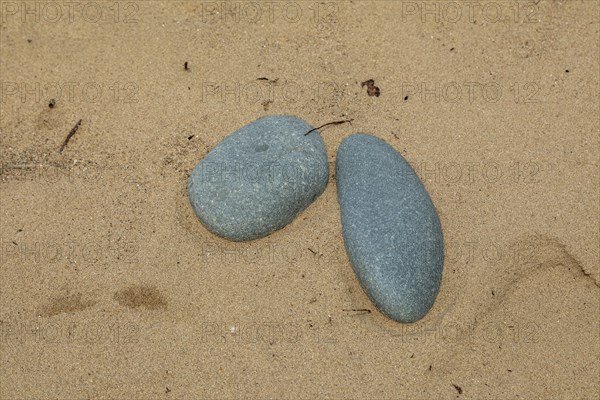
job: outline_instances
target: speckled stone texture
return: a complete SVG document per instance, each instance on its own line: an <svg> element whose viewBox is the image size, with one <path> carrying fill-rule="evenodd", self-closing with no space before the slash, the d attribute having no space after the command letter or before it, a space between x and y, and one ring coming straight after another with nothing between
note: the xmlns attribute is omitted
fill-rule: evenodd
<svg viewBox="0 0 600 400"><path fill-rule="evenodd" d="M204 226L214 233L231 240L238 241L258 239L286 226L324 191L328 180L329 166L325 146L317 130L305 136L313 127L301 120L290 116L267 116L259 119L228 136L216 146L196 165L188 181L188 195L196 214Z"/></svg>
<svg viewBox="0 0 600 400"><path fill-rule="evenodd" d="M430 310L439 291L443 267L443 237L440 223L435 207L417 175L404 158L392 147L376 137L365 134L354 134L345 139L339 147L336 162L336 173L338 197L340 206L343 238L349 259L362 286L377 308L395 321L407 323L419 320Z"/></svg>

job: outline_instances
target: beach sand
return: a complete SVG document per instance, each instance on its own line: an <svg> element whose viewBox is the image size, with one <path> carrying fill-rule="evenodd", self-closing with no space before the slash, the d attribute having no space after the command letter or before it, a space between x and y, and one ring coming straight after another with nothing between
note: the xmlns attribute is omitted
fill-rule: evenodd
<svg viewBox="0 0 600 400"><path fill-rule="evenodd" d="M597 399L600 395L599 112L599 4L594 1L452 3L431 1L265 2L77 2L2 2L0 28L1 123L0 398L5 399L232 399L236 398L435 399ZM415 324L398 324L379 314L361 289L343 247L333 165L340 140L354 132L372 133L395 147L416 169L439 211L444 232L446 257L441 291L431 313ZM292 114L316 126L346 118L354 121L321 129L330 159L330 181L324 193L290 225L261 240L237 244L212 235L199 223L187 199L186 181L193 166L224 137L263 115ZM60 151L69 133L81 118L81 124Z"/></svg>

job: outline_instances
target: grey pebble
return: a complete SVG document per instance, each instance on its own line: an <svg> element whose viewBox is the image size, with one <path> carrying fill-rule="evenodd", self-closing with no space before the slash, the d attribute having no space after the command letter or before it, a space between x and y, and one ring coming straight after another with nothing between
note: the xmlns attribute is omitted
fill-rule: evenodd
<svg viewBox="0 0 600 400"><path fill-rule="evenodd" d="M325 147L318 130L306 135L313 127L301 120L290 116L279 115L260 118L231 134L214 147L194 168L188 181L188 196L196 214L204 226L214 233L231 240L238 241L258 239L286 226L324 191L328 180L329 166Z"/></svg>
<svg viewBox="0 0 600 400"><path fill-rule="evenodd" d="M444 258L442 229L436 209L419 178L405 159L392 147L382 140L368 134L354 134L345 139L339 147L336 160L336 179L344 243L352 266L363 288L378 309L394 320L407 323L419 320L430 310L440 289Z"/></svg>

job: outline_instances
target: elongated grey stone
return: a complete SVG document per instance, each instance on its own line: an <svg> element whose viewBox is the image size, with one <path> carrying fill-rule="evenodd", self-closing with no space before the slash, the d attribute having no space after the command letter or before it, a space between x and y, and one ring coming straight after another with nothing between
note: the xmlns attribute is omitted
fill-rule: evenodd
<svg viewBox="0 0 600 400"><path fill-rule="evenodd" d="M338 149L336 161L336 179L344 243L351 264L363 288L378 309L394 320L401 322L413 322L422 318L433 305L441 284L444 254L442 229L435 207L420 180L406 160L392 147L376 137L365 134L354 134L345 139Z"/></svg>
<svg viewBox="0 0 600 400"><path fill-rule="evenodd" d="M323 192L328 181L329 165L324 143L319 133L315 131L304 135L314 127L297 118L282 115L261 118L231 134L214 147L195 167L188 181L188 196L197 216L205 227L216 234L234 241L253 240L267 235L287 225Z"/></svg>

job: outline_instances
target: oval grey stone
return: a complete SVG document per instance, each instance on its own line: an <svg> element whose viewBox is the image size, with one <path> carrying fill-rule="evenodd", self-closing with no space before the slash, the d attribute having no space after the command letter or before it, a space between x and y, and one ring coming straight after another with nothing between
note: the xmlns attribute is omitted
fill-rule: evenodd
<svg viewBox="0 0 600 400"><path fill-rule="evenodd" d="M319 133L314 131L305 136L313 127L301 120L290 116L267 116L259 119L231 134L214 147L195 167L188 181L188 196L196 214L205 227L216 234L234 241L252 240L265 236L287 225L323 192L328 181L329 165L324 143Z"/></svg>
<svg viewBox="0 0 600 400"><path fill-rule="evenodd" d="M336 160L336 179L344 243L351 264L364 290L379 310L394 320L401 322L413 322L422 318L432 306L440 289L444 258L442 229L436 209L419 178L405 159L392 147L376 137L365 134L354 134L344 140L338 150Z"/></svg>

